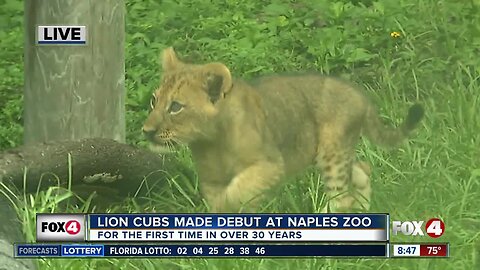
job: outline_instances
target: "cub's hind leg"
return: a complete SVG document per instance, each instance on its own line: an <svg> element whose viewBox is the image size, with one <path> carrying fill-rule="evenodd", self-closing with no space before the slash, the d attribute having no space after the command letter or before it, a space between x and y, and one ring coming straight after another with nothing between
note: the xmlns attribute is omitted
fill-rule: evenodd
<svg viewBox="0 0 480 270"><path fill-rule="evenodd" d="M327 202L324 212L346 212L357 208L368 209L370 199L371 191L369 173L369 168L366 163L355 162L355 152L354 148L355 142L355 136L345 136L341 133L329 132L321 133L320 137L316 162L321 171L324 182L325 191Z"/></svg>
<svg viewBox="0 0 480 270"><path fill-rule="evenodd" d="M352 166L353 158L350 150L342 149L338 143L328 145L323 145L320 147L316 162L321 171L322 177L324 180L324 189L327 201L324 212L342 212L349 211L354 203L354 199L350 192L350 187L352 175Z"/></svg>
<svg viewBox="0 0 480 270"><path fill-rule="evenodd" d="M370 175L370 166L365 162L361 161L359 162L355 162L351 167L351 182L348 184L348 180L332 180L336 179L330 175L333 173L325 173L325 170L321 170L324 172L325 186L325 192L329 201L323 210L324 213L328 212L329 205L331 212L354 210L370 210L371 192L372 194ZM343 183L347 183L344 186Z"/></svg>
<svg viewBox="0 0 480 270"><path fill-rule="evenodd" d="M351 189L354 194L355 200L354 204L351 209L369 210L370 208L371 193L372 193L371 182L370 178L371 172L370 166L366 162L360 161L354 164L352 168L352 176Z"/></svg>

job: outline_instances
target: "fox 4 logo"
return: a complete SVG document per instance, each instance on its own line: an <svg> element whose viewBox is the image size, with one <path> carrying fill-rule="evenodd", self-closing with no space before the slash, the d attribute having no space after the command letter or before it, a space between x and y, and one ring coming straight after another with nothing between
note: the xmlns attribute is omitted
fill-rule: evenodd
<svg viewBox="0 0 480 270"><path fill-rule="evenodd" d="M59 232L65 232L71 235L79 234L81 227L80 223L76 220L70 220L66 222L65 221L45 222L41 222L42 232L46 232L47 231L56 233Z"/></svg>
<svg viewBox="0 0 480 270"><path fill-rule="evenodd" d="M392 221L392 230L394 235L397 235L400 231L403 235L414 236L425 236L423 228L424 221ZM437 238L443 235L445 230L445 226L442 220L436 218L432 218L426 222L424 227L427 235L433 238Z"/></svg>
<svg viewBox="0 0 480 270"><path fill-rule="evenodd" d="M85 241L85 215L69 214L37 214L37 241Z"/></svg>

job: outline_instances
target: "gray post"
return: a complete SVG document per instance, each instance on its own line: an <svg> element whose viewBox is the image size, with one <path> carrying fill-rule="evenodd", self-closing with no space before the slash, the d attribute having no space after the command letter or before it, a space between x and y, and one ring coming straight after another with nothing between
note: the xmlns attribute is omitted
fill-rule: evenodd
<svg viewBox="0 0 480 270"><path fill-rule="evenodd" d="M124 38L125 33L124 1L120 0L85 1L69 0L57 0L41 1L27 0L25 4L25 78L24 101L24 143L28 144L56 140L73 140L96 137L113 139L120 142L125 142ZM87 29L87 46L62 45L40 46L35 45L35 33L37 25L85 25Z"/></svg>

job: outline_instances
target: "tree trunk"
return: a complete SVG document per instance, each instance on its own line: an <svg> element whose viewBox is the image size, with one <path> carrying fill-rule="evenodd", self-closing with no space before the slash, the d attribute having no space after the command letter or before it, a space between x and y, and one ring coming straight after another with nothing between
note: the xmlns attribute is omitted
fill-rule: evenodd
<svg viewBox="0 0 480 270"><path fill-rule="evenodd" d="M28 145L33 143L63 140L76 140L84 138L110 138L120 142L125 142L125 103L124 76L124 1L120 0L85 1L69 0L54 0L44 1L26 0L25 5L25 78L24 101L24 143ZM72 45L40 46L35 45L35 33L37 25L85 25L87 32L87 46Z"/></svg>

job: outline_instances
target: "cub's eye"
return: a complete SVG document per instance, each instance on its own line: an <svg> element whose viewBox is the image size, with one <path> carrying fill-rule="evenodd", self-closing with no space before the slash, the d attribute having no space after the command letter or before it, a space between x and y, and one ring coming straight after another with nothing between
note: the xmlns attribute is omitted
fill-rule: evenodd
<svg viewBox="0 0 480 270"><path fill-rule="evenodd" d="M184 105L176 101L172 101L168 109L168 112L173 115L176 114L180 113L183 110L184 106Z"/></svg>
<svg viewBox="0 0 480 270"><path fill-rule="evenodd" d="M154 109L157 102L157 99L155 94L152 94L152 97L150 101L150 108L153 110Z"/></svg>

